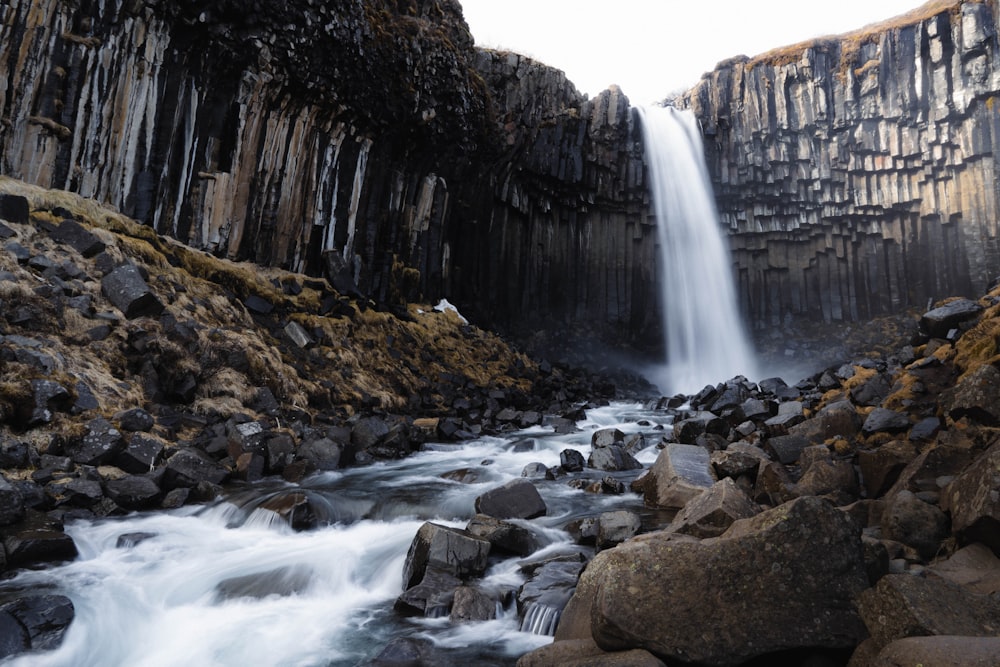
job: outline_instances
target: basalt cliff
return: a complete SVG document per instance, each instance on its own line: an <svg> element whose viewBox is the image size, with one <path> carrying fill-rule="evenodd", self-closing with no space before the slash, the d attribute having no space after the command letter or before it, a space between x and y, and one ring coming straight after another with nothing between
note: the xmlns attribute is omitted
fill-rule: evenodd
<svg viewBox="0 0 1000 667"><path fill-rule="evenodd" d="M95 198L169 236L216 255L330 278L337 290L391 305L446 296L477 322L543 343L558 331L649 349L660 345L655 247L639 133L625 93L614 87L588 100L559 72L519 55L476 48L456 2L441 0L264 3L241 0L207 3L154 0L13 1L0 8L0 172L14 178ZM724 62L673 103L693 110L702 124L722 220L731 234L741 299L752 328L763 330L801 318L820 322L861 320L954 294L979 295L1000 268L995 177L998 120L993 101L1000 86L995 2L935 0L905 17L854 33Z"/></svg>

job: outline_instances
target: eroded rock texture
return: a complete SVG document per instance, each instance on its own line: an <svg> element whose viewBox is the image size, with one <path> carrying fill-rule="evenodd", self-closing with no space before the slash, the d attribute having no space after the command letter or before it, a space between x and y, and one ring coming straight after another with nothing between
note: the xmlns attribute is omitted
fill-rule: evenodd
<svg viewBox="0 0 1000 667"><path fill-rule="evenodd" d="M997 22L991 3L968 0L914 11L909 17L839 38L821 39L748 59L743 56L721 64L677 103L692 108L703 124L722 220L731 233L742 301L755 327L772 326L790 315L829 320L859 320L951 294L972 294L984 290L1000 265L997 242L999 193L995 185L1000 134L1000 118L995 107L1000 79Z"/></svg>

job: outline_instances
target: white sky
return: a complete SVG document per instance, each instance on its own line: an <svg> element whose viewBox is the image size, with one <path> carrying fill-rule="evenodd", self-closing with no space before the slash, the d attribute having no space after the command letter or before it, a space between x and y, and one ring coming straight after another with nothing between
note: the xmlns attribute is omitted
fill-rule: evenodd
<svg viewBox="0 0 1000 667"><path fill-rule="evenodd" d="M815 37L852 31L868 24L902 14L923 4L921 0L459 0L477 45L511 50L530 56L565 72L581 92L594 96L612 84L618 84L633 104L648 104L695 85L703 73L712 70L719 61L741 54L750 56Z"/></svg>

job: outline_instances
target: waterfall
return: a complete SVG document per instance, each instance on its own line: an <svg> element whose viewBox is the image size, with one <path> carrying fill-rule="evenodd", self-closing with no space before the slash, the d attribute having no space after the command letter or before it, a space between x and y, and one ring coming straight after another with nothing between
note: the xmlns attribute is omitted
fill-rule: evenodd
<svg viewBox="0 0 1000 667"><path fill-rule="evenodd" d="M651 196L657 221L660 254L662 319L667 357L666 366L658 378L661 389L668 393L695 393L708 384L715 384L741 374L752 378L756 375L754 357L739 314L731 272L731 260L727 242L721 231L702 151L701 136L693 114L668 107L638 107L643 132Z"/></svg>

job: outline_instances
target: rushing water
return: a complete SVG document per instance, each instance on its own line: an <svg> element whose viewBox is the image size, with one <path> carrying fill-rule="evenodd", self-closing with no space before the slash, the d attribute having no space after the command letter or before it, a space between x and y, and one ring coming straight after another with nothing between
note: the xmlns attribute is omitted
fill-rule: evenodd
<svg viewBox="0 0 1000 667"><path fill-rule="evenodd" d="M269 480L249 486L216 505L71 524L66 527L81 553L76 561L41 571L24 571L0 587L0 595L22 590L65 594L71 598L77 613L59 650L12 659L9 664L24 667L323 666L359 665L371 659L395 636L429 639L444 664L512 665L518 656L552 639L520 629L554 630L553 611L539 608L523 625L514 604L501 609L497 620L453 625L448 619L403 618L391 609L400 592L405 554L416 531L425 520L462 527L474 513L475 496L519 476L526 463L559 464L559 452L569 447L589 455L593 430L613 426L627 433L643 432L649 445L658 442L669 419L662 413L646 413L638 405L618 405L589 411L579 433L559 435L542 425L504 438L487 437L461 445L436 445L405 460L317 475L298 485ZM547 516L529 522L548 545L526 559L494 559L481 583L486 588L515 590L525 581L520 562L581 550L563 529L570 520L614 509L642 510L639 496L594 495L567 486L568 476L536 483L548 507ZM298 533L261 504L292 491L308 494L323 527ZM451 482L441 474L463 468L474 483ZM646 465L654 461L658 450L651 446L636 457ZM583 474L599 479L608 473L586 470Z"/></svg>
<svg viewBox="0 0 1000 667"><path fill-rule="evenodd" d="M704 387L736 376L757 377L753 353L740 317L733 281L729 248L720 227L702 150L701 136L693 114L668 107L639 107L652 199L656 216L660 254L662 312L667 361L659 382L664 393L696 393Z"/></svg>

